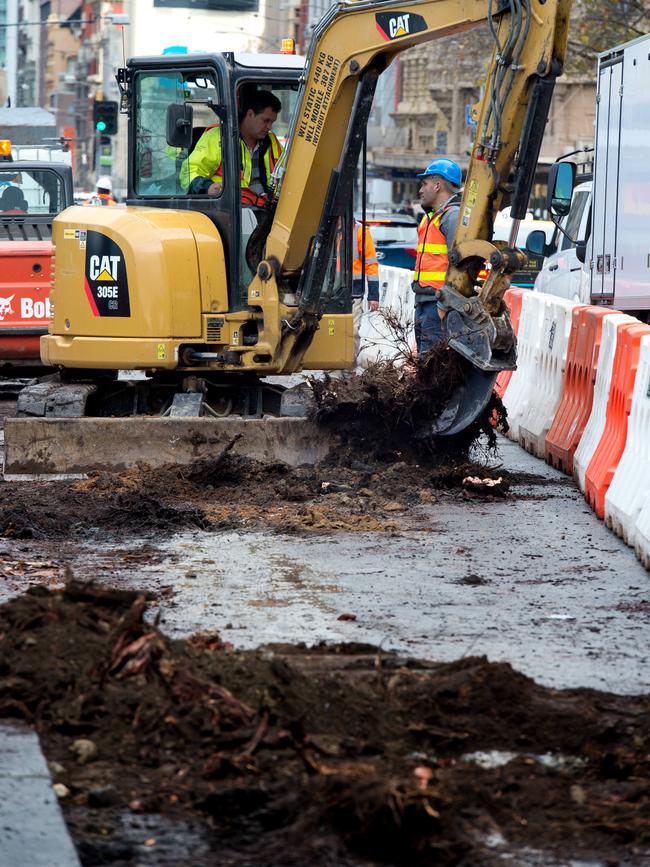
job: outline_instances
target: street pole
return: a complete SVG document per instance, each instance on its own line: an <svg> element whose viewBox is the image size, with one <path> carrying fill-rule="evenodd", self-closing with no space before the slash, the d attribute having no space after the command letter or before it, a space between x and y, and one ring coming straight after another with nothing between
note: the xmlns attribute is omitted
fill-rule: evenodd
<svg viewBox="0 0 650 867"><path fill-rule="evenodd" d="M18 0L7 0L6 53L7 106L14 107L18 106L17 95L17 71L18 49Z"/></svg>

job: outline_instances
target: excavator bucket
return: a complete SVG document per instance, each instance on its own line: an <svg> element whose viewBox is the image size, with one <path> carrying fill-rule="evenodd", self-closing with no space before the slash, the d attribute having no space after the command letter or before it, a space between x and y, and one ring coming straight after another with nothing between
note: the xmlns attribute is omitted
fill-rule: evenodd
<svg viewBox="0 0 650 867"><path fill-rule="evenodd" d="M468 428L482 413L490 400L498 373L479 369L470 362L463 358L460 363L461 369L461 380L454 392L449 402L441 414L420 430L419 435L423 438L429 436L453 436Z"/></svg>

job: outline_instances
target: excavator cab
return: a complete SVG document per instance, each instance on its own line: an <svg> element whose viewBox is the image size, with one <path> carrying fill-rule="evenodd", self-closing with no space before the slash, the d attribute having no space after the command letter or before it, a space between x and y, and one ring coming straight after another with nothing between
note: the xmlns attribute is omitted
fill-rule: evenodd
<svg viewBox="0 0 650 867"><path fill-rule="evenodd" d="M118 77L130 102L128 205L190 210L205 214L214 223L224 244L228 285L228 310L240 310L248 305L247 294L253 275L246 256L247 245L262 216L263 208L242 203L239 180L243 170L239 136L239 113L248 95L257 90L270 91L282 104L272 128L282 147L286 147L289 124L297 102L305 58L294 55L254 55L227 53L207 56L170 56L132 59ZM190 192L187 161L205 130L220 127L222 190L217 196Z"/></svg>
<svg viewBox="0 0 650 867"><path fill-rule="evenodd" d="M201 57L134 58L117 78L129 89L130 112L128 205L191 210L204 214L214 223L224 247L227 281L227 309L232 313L249 307L248 291L261 255L249 246L265 216L264 203L243 202L239 180L243 173L239 125L242 109L257 91L271 92L281 105L272 129L283 151L287 147L289 129L299 96L301 79L304 73L304 58L294 55L255 55L228 53ZM342 217L336 235L337 241L324 284L324 312L348 315L351 311L351 242L352 212ZM204 132L216 127L221 129L221 191L216 196L192 191L188 175L188 161ZM349 367L352 361L348 350L343 365ZM307 357L305 367L316 366ZM292 301L293 292L286 292L287 300Z"/></svg>

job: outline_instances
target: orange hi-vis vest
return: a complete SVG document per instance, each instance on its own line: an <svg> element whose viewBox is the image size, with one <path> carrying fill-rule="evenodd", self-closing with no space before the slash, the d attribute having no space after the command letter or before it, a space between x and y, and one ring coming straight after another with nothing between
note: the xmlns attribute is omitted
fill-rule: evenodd
<svg viewBox="0 0 650 867"><path fill-rule="evenodd" d="M83 202L83 206L116 206L117 204L110 194L97 193Z"/></svg>
<svg viewBox="0 0 650 867"><path fill-rule="evenodd" d="M365 226L365 275L369 278L378 278L379 273L378 266L378 261L374 244L369 228ZM360 280L362 273L362 259L363 245L362 226L360 223L357 228L357 253L353 260L353 277Z"/></svg>
<svg viewBox="0 0 650 867"><path fill-rule="evenodd" d="M439 213L430 212L423 217L418 228L418 235L417 258L413 281L423 287L441 288L444 284L448 266L448 249L445 237L440 229L440 224L444 215L449 208L443 208Z"/></svg>

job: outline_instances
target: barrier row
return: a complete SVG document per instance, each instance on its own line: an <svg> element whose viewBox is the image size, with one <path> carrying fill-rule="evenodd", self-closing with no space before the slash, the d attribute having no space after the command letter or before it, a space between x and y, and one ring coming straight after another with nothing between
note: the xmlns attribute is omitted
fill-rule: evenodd
<svg viewBox="0 0 650 867"><path fill-rule="evenodd" d="M632 547L645 566L650 569L650 375L650 326L620 312L572 302L528 290L510 289L505 297L518 338L518 367L509 378L502 374L496 384L508 412L509 437L553 466L574 477L592 510Z"/></svg>

